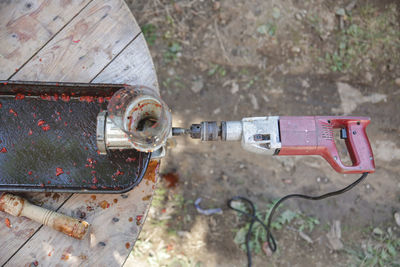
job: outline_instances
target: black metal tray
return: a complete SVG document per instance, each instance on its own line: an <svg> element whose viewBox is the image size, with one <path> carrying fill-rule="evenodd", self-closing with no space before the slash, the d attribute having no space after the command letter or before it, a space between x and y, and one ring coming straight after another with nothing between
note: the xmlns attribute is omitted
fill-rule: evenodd
<svg viewBox="0 0 400 267"><path fill-rule="evenodd" d="M106 155L99 155L96 143L96 117L100 111L106 109L108 100L115 92L124 86L116 84L98 84L0 81L0 191L17 191L95 193L120 193L130 190L142 180L152 153L145 153L134 150L114 151Z"/></svg>

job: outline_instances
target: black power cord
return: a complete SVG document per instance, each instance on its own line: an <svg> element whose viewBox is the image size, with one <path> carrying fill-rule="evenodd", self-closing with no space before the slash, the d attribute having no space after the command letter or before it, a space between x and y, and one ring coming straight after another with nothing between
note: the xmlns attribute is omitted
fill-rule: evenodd
<svg viewBox="0 0 400 267"><path fill-rule="evenodd" d="M318 196L311 196L300 194L293 194L287 195L278 200L274 205L271 210L268 217L267 225L260 219L256 215L256 209L252 201L244 197L240 196L236 196L228 200L227 204L229 208L241 213L250 218L250 224L249 229L247 233L245 242L247 251L248 265L250 267L252 266L252 259L251 255L250 244L249 246L253 226L255 222L260 223L265 230L267 234L267 239L268 245L272 252L275 252L277 248L276 242L271 232L271 225L273 216L276 210L281 203L290 198L299 198L311 200L319 200L334 196L345 193L353 188L361 182L367 177L368 173L364 172L356 181L344 188L336 191L331 192ZM233 207L232 204L233 201L241 201L247 203L250 207L250 213Z"/></svg>

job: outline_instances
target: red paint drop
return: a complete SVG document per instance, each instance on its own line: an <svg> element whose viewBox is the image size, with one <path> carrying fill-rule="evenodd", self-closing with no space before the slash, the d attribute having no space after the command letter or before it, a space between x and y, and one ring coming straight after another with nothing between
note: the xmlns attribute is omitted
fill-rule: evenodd
<svg viewBox="0 0 400 267"><path fill-rule="evenodd" d="M46 122L43 120L39 120L37 124L39 126L41 126L45 124Z"/></svg>
<svg viewBox="0 0 400 267"><path fill-rule="evenodd" d="M179 177L177 173L166 173L168 174L164 174L162 177L166 180L168 184L167 185L168 188L172 188L176 187L176 186L179 181Z"/></svg>
<svg viewBox="0 0 400 267"><path fill-rule="evenodd" d="M81 42L80 41L80 39L78 40L72 40L72 42L77 43Z"/></svg>
<svg viewBox="0 0 400 267"><path fill-rule="evenodd" d="M14 115L14 116L18 116L18 114L12 109L10 109L9 112L10 113Z"/></svg>
<svg viewBox="0 0 400 267"><path fill-rule="evenodd" d="M25 98L26 97L22 94L18 93L15 97L16 100L21 100Z"/></svg>
<svg viewBox="0 0 400 267"><path fill-rule="evenodd" d="M30 171L29 170L28 175L32 175L33 173L34 172Z"/></svg>
<svg viewBox="0 0 400 267"><path fill-rule="evenodd" d="M28 133L28 135L32 135L33 133L31 129L30 129Z"/></svg>
<svg viewBox="0 0 400 267"><path fill-rule="evenodd" d="M44 125L46 126L42 126L42 130L46 132L46 131L50 130L50 126L48 125Z"/></svg>
<svg viewBox="0 0 400 267"><path fill-rule="evenodd" d="M69 102L70 100L70 96L63 94L61 96L61 100L65 102Z"/></svg>
<svg viewBox="0 0 400 267"><path fill-rule="evenodd" d="M130 163L135 161L137 159L135 158L128 157L126 160L127 163Z"/></svg>
<svg viewBox="0 0 400 267"><path fill-rule="evenodd" d="M57 167L56 170L56 176L58 176L64 173L62 168Z"/></svg>
<svg viewBox="0 0 400 267"><path fill-rule="evenodd" d="M0 151L2 153L7 153L7 150L4 146Z"/></svg>

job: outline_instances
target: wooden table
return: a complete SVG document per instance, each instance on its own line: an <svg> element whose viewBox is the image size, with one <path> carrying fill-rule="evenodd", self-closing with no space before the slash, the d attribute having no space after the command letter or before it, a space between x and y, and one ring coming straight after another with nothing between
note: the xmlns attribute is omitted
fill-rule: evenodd
<svg viewBox="0 0 400 267"><path fill-rule="evenodd" d="M38 0L28 1L0 1L0 79L35 81L61 81L140 84L149 86L158 90L158 85L155 70L143 35L128 7L122 0L79 0L74 1L58 0L50 1ZM33 202L71 216L78 217L82 209L86 210L86 221L92 224L91 233L82 241L76 240L24 218L16 218L0 212L0 265L11 266L28 266L32 265L47 266L79 265L92 266L121 266L129 255L139 234L150 206L157 177L158 162L151 162L145 177L138 187L122 195L49 194L28 194L24 196ZM5 227L5 217L10 219L13 228Z"/></svg>

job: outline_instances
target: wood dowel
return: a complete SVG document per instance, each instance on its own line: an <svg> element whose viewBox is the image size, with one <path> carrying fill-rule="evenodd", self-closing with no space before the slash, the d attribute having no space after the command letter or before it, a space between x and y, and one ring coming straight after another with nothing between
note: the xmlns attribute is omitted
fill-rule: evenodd
<svg viewBox="0 0 400 267"><path fill-rule="evenodd" d="M65 234L78 239L83 239L89 230L90 224L85 221L76 219L51 210L46 209L32 204L23 198L9 193L3 193L0 198L0 211L2 211L17 217L22 216L26 217L37 222L50 227Z"/></svg>

